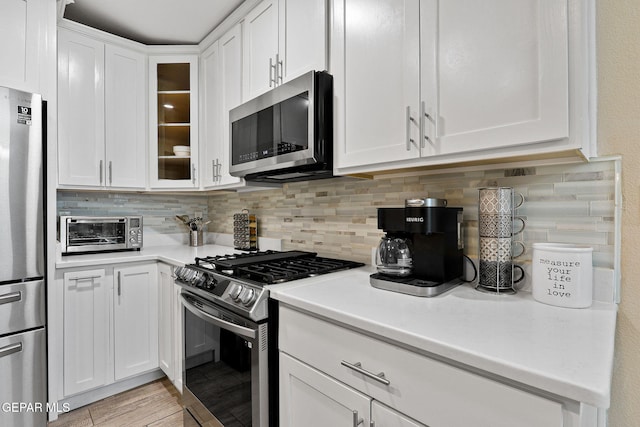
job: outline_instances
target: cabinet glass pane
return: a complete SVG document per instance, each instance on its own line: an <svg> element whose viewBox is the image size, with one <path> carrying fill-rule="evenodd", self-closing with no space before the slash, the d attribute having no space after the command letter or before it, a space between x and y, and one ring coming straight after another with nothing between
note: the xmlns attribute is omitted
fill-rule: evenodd
<svg viewBox="0 0 640 427"><path fill-rule="evenodd" d="M190 63L168 63L166 64L157 64L157 71L158 91L190 91Z"/></svg>
<svg viewBox="0 0 640 427"><path fill-rule="evenodd" d="M158 161L158 171L159 179L168 180L187 180L191 178L190 157L179 157L171 156L173 157L159 158Z"/></svg>
<svg viewBox="0 0 640 427"><path fill-rule="evenodd" d="M190 63L166 63L157 65L157 85L158 151L158 180L192 180L191 158L188 152L182 152L182 155L176 156L174 152L174 146L183 146L190 147L191 133L190 125L191 115L190 106L191 100Z"/></svg>
<svg viewBox="0 0 640 427"><path fill-rule="evenodd" d="M191 179L190 161L190 156L175 156L173 149L174 146L189 146L190 142L190 126L158 126L158 179L183 180L187 180Z"/></svg>
<svg viewBox="0 0 640 427"><path fill-rule="evenodd" d="M158 126L158 156L174 156L173 146L190 146L190 126Z"/></svg>
<svg viewBox="0 0 640 427"><path fill-rule="evenodd" d="M167 93L158 93L158 124L175 123L183 123L188 124L190 121L190 94L186 93L171 94Z"/></svg>

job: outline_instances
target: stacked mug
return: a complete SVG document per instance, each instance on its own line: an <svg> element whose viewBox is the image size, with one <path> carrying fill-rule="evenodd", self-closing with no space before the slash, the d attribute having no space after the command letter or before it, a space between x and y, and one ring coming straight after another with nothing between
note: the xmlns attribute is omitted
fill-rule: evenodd
<svg viewBox="0 0 640 427"><path fill-rule="evenodd" d="M476 289L496 293L516 293L514 285L524 279L524 271L522 267L513 263L513 259L523 254L525 250L524 244L519 241L514 241L513 236L522 233L525 227L524 218L515 216L515 210L523 204L524 198L521 194L517 194L520 199L516 205L514 189L510 187L488 187L479 189L479 214L478 218L479 240L479 271ZM519 229L513 229L519 221Z"/></svg>

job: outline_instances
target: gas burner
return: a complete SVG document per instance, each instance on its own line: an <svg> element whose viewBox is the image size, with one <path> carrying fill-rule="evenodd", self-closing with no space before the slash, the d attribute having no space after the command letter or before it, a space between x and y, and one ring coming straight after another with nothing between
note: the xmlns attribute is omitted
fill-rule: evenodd
<svg viewBox="0 0 640 427"><path fill-rule="evenodd" d="M259 321L267 316L268 289L264 285L276 284L362 266L365 264L349 261L319 257L314 252L294 251L281 252L275 251L257 252L195 258L195 263L175 269L176 283L203 298L221 305L239 314L245 315L255 321Z"/></svg>

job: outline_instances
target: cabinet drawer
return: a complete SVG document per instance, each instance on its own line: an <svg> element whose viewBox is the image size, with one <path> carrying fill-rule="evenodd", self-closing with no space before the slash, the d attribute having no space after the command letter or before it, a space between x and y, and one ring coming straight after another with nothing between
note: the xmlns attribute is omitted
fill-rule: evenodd
<svg viewBox="0 0 640 427"><path fill-rule="evenodd" d="M297 358L336 379L413 418L432 427L458 425L505 427L561 426L563 422L563 411L562 404L517 389L388 343L286 307L280 307L279 342L280 350ZM383 383L382 378L373 378L383 371L387 384ZM368 371L368 375L358 372L358 368ZM347 366L343 362L353 365L359 364L356 368Z"/></svg>

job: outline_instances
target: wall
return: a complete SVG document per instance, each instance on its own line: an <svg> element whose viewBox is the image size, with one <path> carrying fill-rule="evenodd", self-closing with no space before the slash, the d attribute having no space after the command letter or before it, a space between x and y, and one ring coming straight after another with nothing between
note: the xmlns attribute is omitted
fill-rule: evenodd
<svg viewBox="0 0 640 427"><path fill-rule="evenodd" d="M622 218L622 301L619 308L616 342L616 357L614 367L612 404L609 415L611 427L637 426L640 422L640 338L640 310L637 305L640 300L640 288L637 284L640 273L638 258L640 251L640 181L640 67L640 4L637 0L597 1L598 106L598 141L600 154L614 153L623 155L622 170L623 209Z"/></svg>

